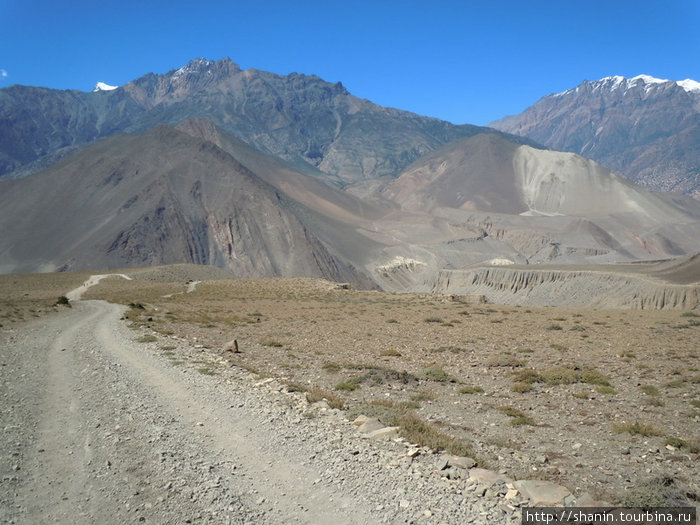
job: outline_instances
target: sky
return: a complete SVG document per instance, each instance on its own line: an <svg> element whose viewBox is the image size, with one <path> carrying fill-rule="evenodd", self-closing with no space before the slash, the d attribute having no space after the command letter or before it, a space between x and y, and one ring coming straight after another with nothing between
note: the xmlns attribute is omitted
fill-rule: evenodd
<svg viewBox="0 0 700 525"><path fill-rule="evenodd" d="M118 86L150 72L164 73L200 56L214 61L228 56L244 69L253 68L285 75L292 72L317 75L330 82L340 81L354 95L376 103L462 124L485 125L508 114L517 114L546 95L575 87L583 81L614 75L631 77L642 74L673 80L700 79L700 0L463 0L401 1L269 0L248 1L120 0L0 0L0 89L15 84L90 91L98 81Z"/></svg>

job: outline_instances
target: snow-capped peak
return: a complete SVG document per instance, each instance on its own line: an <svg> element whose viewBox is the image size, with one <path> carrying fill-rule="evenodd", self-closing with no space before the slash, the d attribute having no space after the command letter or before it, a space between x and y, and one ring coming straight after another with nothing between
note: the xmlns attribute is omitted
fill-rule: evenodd
<svg viewBox="0 0 700 525"><path fill-rule="evenodd" d="M700 82L690 79L687 79L680 81L675 82L687 92L700 93Z"/></svg>
<svg viewBox="0 0 700 525"><path fill-rule="evenodd" d="M107 91L111 91L116 89L120 86L114 86L101 82L97 82L93 90L93 92Z"/></svg>
<svg viewBox="0 0 700 525"><path fill-rule="evenodd" d="M625 91L638 86L642 86L647 93L657 85L669 83L675 83L687 92L696 94L700 93L700 82L690 79L679 81L673 81L666 79L661 79L648 75L642 74L631 78L627 78L619 75L605 77L595 81L587 82L592 87L593 91L602 90L614 91L620 89ZM579 91L579 87L553 95L558 97Z"/></svg>
<svg viewBox="0 0 700 525"><path fill-rule="evenodd" d="M198 58L191 61L184 66L178 69L173 73L173 77L178 77L186 74L199 72L204 69L208 69L215 62L202 58Z"/></svg>

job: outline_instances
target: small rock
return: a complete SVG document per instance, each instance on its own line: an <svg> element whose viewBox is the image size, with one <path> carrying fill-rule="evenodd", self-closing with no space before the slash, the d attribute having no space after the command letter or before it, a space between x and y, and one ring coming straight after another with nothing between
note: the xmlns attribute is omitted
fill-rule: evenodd
<svg viewBox="0 0 700 525"><path fill-rule="evenodd" d="M581 449L583 445L580 443L575 443L572 447L573 450L577 450Z"/></svg>
<svg viewBox="0 0 700 525"><path fill-rule="evenodd" d="M398 435L399 427L384 427L368 433L366 435L367 438L375 440L387 439L392 438Z"/></svg>
<svg viewBox="0 0 700 525"><path fill-rule="evenodd" d="M407 451L406 455L411 458L414 458L420 455L420 449L416 448L409 448Z"/></svg>
<svg viewBox="0 0 700 525"><path fill-rule="evenodd" d="M561 503L565 498L571 494L569 490L564 487L551 482L540 480L522 480L512 483L515 487L522 495L530 500L534 506L556 506Z"/></svg>
<svg viewBox="0 0 700 525"><path fill-rule="evenodd" d="M450 466L455 467L463 469L470 469L476 466L476 461L469 457L450 455L446 457Z"/></svg>
<svg viewBox="0 0 700 525"><path fill-rule="evenodd" d="M665 448L670 451L676 451L677 449L671 445L666 445L666 447Z"/></svg>
<svg viewBox="0 0 700 525"><path fill-rule="evenodd" d="M386 427L381 423L378 419L374 418L370 418L359 426L358 430L360 433L367 434Z"/></svg>
<svg viewBox="0 0 700 525"><path fill-rule="evenodd" d="M519 491L515 489L509 489L504 496L506 500L509 500L513 499L518 496Z"/></svg>
<svg viewBox="0 0 700 525"><path fill-rule="evenodd" d="M399 502L399 506L402 508L407 508L410 506L410 502L409 501L404 499Z"/></svg>
<svg viewBox="0 0 700 525"><path fill-rule="evenodd" d="M490 486L499 481L502 481L506 483L512 483L513 480L504 475L490 470L479 468L473 468L469 470L469 475L471 480Z"/></svg>
<svg viewBox="0 0 700 525"><path fill-rule="evenodd" d="M360 415L351 423L354 425L359 427L369 420L370 418L364 415Z"/></svg>

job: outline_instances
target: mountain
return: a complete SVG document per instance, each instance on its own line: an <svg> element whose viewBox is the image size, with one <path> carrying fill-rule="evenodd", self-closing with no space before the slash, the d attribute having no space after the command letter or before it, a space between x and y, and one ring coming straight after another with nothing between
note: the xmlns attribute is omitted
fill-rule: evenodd
<svg viewBox="0 0 700 525"><path fill-rule="evenodd" d="M684 193L700 199L700 83L693 80L671 81L641 75L633 78L614 76L591 82L586 81L573 89L544 97L520 114L495 121L491 126L506 132L526 136L553 149L577 153L594 160L634 182L651 189Z"/></svg>
<svg viewBox="0 0 700 525"><path fill-rule="evenodd" d="M420 283L412 282L411 286L423 286L426 292L435 272L446 268L463 268L476 264L599 263L668 258L700 251L700 203L688 196L652 193L632 184L593 161L574 154L539 149L517 144L492 134L481 135L452 142L416 161L381 191L381 196L397 204L403 217L383 229L405 241L404 248L420 246L420 250L396 250L391 254L399 258L394 268L383 276L391 281L395 274L420 273ZM399 264L407 260L414 260L412 268ZM381 284L388 288L395 284Z"/></svg>
<svg viewBox="0 0 700 525"><path fill-rule="evenodd" d="M89 93L14 86L0 90L0 176L11 177L21 176L47 166L65 154L94 141L119 132L140 133L160 124L176 125L182 121L197 118L209 119L229 134L260 150L288 161L298 170L342 187L383 176L394 176L412 161L452 140L481 133L487 129L468 125L457 126L447 122L377 105L353 96L339 83L328 83L318 77L298 74L280 75L253 69L243 70L229 59L214 61L196 59L181 68L162 74L147 74L114 90Z"/></svg>
<svg viewBox="0 0 700 525"><path fill-rule="evenodd" d="M330 254L321 242L309 232L295 215L291 201L211 142L201 140L167 126L159 126L140 135L117 135L81 150L39 174L30 177L0 182L0 229L5 233L0 240L0 269L3 273L139 266L185 262L208 264L231 269L239 276L301 275L366 284L368 280Z"/></svg>
<svg viewBox="0 0 700 525"><path fill-rule="evenodd" d="M199 59L163 75L149 74L112 90L89 93L14 86L0 91L0 168L5 170L0 185L0 273L191 263L208 264L231 269L236 276L292 275L315 276L394 291L448 290L453 273L480 265L595 264L671 258L700 252L700 202L684 195L654 193L635 186L598 163L574 154L545 149L536 142L489 128L460 126L377 105L350 95L341 84L330 84L314 76L242 70L227 58L216 62ZM684 92L693 84L670 85Z"/></svg>

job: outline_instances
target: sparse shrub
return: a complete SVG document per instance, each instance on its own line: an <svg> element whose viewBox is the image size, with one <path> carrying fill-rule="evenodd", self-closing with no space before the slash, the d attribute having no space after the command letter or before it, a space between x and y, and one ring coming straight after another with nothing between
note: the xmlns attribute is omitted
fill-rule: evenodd
<svg viewBox="0 0 700 525"><path fill-rule="evenodd" d="M436 399L435 395L431 393L427 392L421 392L417 393L410 396L410 400L416 402L428 401L432 401Z"/></svg>
<svg viewBox="0 0 700 525"><path fill-rule="evenodd" d="M161 350L166 351L171 351L177 348L173 345L163 345L162 347L161 345Z"/></svg>
<svg viewBox="0 0 700 525"><path fill-rule="evenodd" d="M523 366L523 362L513 356L503 354L498 356L493 356L487 360L487 366L492 367L519 367Z"/></svg>
<svg viewBox="0 0 700 525"><path fill-rule="evenodd" d="M206 375L216 375L216 371L209 367L201 367L203 368L198 368L198 370L201 374Z"/></svg>
<svg viewBox="0 0 700 525"><path fill-rule="evenodd" d="M626 507L643 509L647 509L657 507L675 507L687 505L687 501L683 493L675 488L675 479L666 476L662 476L644 482L632 488L621 497L620 503Z"/></svg>
<svg viewBox="0 0 700 525"><path fill-rule="evenodd" d="M524 416L518 416L512 419L511 418L510 424L513 426L522 426L520 425L536 426L535 422L531 417L523 415Z"/></svg>
<svg viewBox="0 0 700 525"><path fill-rule="evenodd" d="M559 330L563 330L563 328L561 325L554 323L556 324L552 324L547 327L547 330L553 330L557 331Z"/></svg>
<svg viewBox="0 0 700 525"><path fill-rule="evenodd" d="M560 344L551 344L550 347L558 351L562 351L563 352L568 350L568 347L565 346Z"/></svg>
<svg viewBox="0 0 700 525"><path fill-rule="evenodd" d="M284 347L284 343L282 343L276 340L272 339L266 339L262 341L261 342L262 345L268 347L273 347L277 348Z"/></svg>
<svg viewBox="0 0 700 525"><path fill-rule="evenodd" d="M651 424L641 423L637 421L633 423L625 423L613 424L612 427L613 432L618 433L627 433L633 435L640 435L646 437L663 436L663 432L655 428Z"/></svg>
<svg viewBox="0 0 700 525"><path fill-rule="evenodd" d="M511 385L511 391L518 393L525 393L530 391L534 388L532 384L533 383L521 382L516 382Z"/></svg>
<svg viewBox="0 0 700 525"><path fill-rule="evenodd" d="M681 314L681 317L700 317L700 314L697 313L693 311L686 311Z"/></svg>
<svg viewBox="0 0 700 525"><path fill-rule="evenodd" d="M63 306L72 307L72 306L69 300L66 296L60 296L57 300L55 304L57 306L61 305Z"/></svg>
<svg viewBox="0 0 700 525"><path fill-rule="evenodd" d="M328 372L335 373L339 372L341 370L341 366L338 364L334 362L327 362L322 365L322 369Z"/></svg>
<svg viewBox="0 0 700 525"><path fill-rule="evenodd" d="M679 380L674 380L669 382L664 385L667 388L682 388L685 382L683 379L677 379Z"/></svg>
<svg viewBox="0 0 700 525"><path fill-rule="evenodd" d="M325 399L328 404L331 408L342 409L344 406L344 402L342 398L332 392L316 387L311 387L306 392L306 398L309 403L314 403Z"/></svg>
<svg viewBox="0 0 700 525"><path fill-rule="evenodd" d="M526 425L533 426L537 426L533 419L520 410L514 407L510 406L498 406L497 409L509 417L513 418L510 422L511 425L516 426Z"/></svg>
<svg viewBox="0 0 700 525"><path fill-rule="evenodd" d="M139 342L146 343L155 342L157 341L157 337L151 334L148 334L144 335L136 340Z"/></svg>
<svg viewBox="0 0 700 525"><path fill-rule="evenodd" d="M478 386L474 386L466 385L467 386L463 386L457 391L461 394L470 394L483 393L484 391L483 387Z"/></svg>
<svg viewBox="0 0 700 525"><path fill-rule="evenodd" d="M397 350L393 349L388 349L383 351L382 351L380 355L382 356L393 357L399 357L403 355Z"/></svg>
<svg viewBox="0 0 700 525"><path fill-rule="evenodd" d="M428 317L423 320L427 323L442 323L444 322L442 318L438 317Z"/></svg>
<svg viewBox="0 0 700 525"><path fill-rule="evenodd" d="M425 368L419 372L418 377L420 379L433 381L438 382L455 382L456 380L444 371L442 367L435 365Z"/></svg>
<svg viewBox="0 0 700 525"><path fill-rule="evenodd" d="M661 394L658 388L652 385L641 385L640 390L645 394L651 396L657 397Z"/></svg>
<svg viewBox="0 0 700 525"><path fill-rule="evenodd" d="M538 383L545 382L545 378L539 372L534 369L523 369L516 371L512 372L511 376L513 377L513 382L530 383Z"/></svg>
<svg viewBox="0 0 700 525"><path fill-rule="evenodd" d="M411 412L407 412L391 423L399 427L399 431L401 436L410 442L420 446L425 446L435 451L439 451L444 450L451 454L463 456L474 457L474 453L471 446L467 441L444 434L433 427Z"/></svg>
<svg viewBox="0 0 700 525"><path fill-rule="evenodd" d="M334 388L337 390L346 391L352 391L356 390L360 387L361 379L356 377L337 383Z"/></svg>
<svg viewBox="0 0 700 525"><path fill-rule="evenodd" d="M613 395L617 394L617 392L614 388L610 386L601 385L596 387L596 392L600 394L607 395Z"/></svg>
<svg viewBox="0 0 700 525"><path fill-rule="evenodd" d="M587 368L556 366L543 371L542 376L547 384L552 385L556 385L580 383L584 383L605 386L610 386L608 379L605 375L595 369Z"/></svg>
<svg viewBox="0 0 700 525"><path fill-rule="evenodd" d="M577 331L581 332L586 331L586 328L584 326L580 325L576 325L572 327L571 326L570 331Z"/></svg>
<svg viewBox="0 0 700 525"><path fill-rule="evenodd" d="M394 324L398 323L398 320L394 319L389 319L385 322L390 324Z"/></svg>

